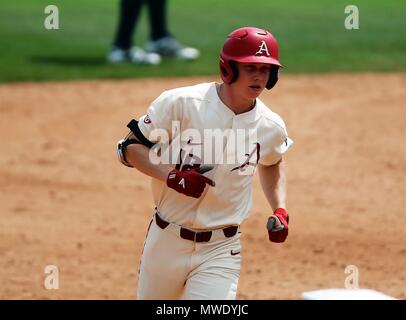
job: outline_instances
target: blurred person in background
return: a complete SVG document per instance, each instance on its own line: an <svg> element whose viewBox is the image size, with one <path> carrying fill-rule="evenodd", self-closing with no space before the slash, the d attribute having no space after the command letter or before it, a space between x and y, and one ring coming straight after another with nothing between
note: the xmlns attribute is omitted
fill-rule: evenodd
<svg viewBox="0 0 406 320"><path fill-rule="evenodd" d="M195 48L186 47L176 40L169 31L167 25L167 0L120 0L120 5L119 18L116 35L111 49L107 56L107 61L112 64L129 62L136 64L158 65L161 61L161 57L171 57L184 60L193 60L199 57L199 50ZM133 35L136 24L139 18L142 7L145 2L147 3L150 28L150 41L147 42L144 49L137 46L133 46Z"/></svg>

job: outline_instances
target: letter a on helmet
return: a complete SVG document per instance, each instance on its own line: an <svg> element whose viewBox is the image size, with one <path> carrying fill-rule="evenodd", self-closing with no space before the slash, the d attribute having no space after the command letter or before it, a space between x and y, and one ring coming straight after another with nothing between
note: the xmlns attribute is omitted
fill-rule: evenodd
<svg viewBox="0 0 406 320"><path fill-rule="evenodd" d="M258 51L257 50L256 55L260 55L264 53L266 53L267 56L270 56L270 53L268 51L268 47L267 49L266 43L265 41L261 41L261 44Z"/></svg>

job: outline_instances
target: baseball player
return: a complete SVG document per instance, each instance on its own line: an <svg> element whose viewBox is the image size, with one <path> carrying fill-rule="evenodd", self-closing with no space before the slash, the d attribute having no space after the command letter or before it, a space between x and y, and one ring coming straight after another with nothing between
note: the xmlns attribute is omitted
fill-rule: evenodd
<svg viewBox="0 0 406 320"><path fill-rule="evenodd" d="M252 179L257 167L264 193L272 209L266 225L269 240L273 242L284 242L288 234L289 217L286 207L285 153L292 144L282 119L268 108L258 97L265 88L269 90L277 83L280 65L278 58L278 45L272 34L265 30L246 26L233 31L226 39L220 55L220 70L222 83L204 83L163 92L149 107L145 115L127 125L130 130L129 134L116 145L120 162L129 167L134 167L152 178L152 186L155 208L147 234L140 263L137 299L235 299L240 272L241 259L240 226L249 214L252 203Z"/></svg>

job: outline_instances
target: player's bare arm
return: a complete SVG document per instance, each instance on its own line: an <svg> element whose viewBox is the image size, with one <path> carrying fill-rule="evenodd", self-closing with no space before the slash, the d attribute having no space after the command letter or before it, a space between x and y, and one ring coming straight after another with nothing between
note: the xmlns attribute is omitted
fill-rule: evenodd
<svg viewBox="0 0 406 320"><path fill-rule="evenodd" d="M126 147L125 151L125 155L127 162L141 172L149 176L162 181L165 182L168 176L169 172L173 169L170 165L162 164L155 164L151 163L149 159L149 155L150 149L142 144L131 144ZM132 132L127 139L131 139L138 140Z"/></svg>
<svg viewBox="0 0 406 320"><path fill-rule="evenodd" d="M264 193L274 212L269 218L267 224L268 234L270 242L284 242L288 234L288 230L289 216L286 210L286 185L285 162L283 158L274 165L267 166L259 164L259 173L261 185Z"/></svg>
<svg viewBox="0 0 406 320"><path fill-rule="evenodd" d="M272 209L275 210L278 208L286 208L286 187L285 164L285 160L282 158L277 164L268 166L263 165L259 164L258 167L261 185L264 193Z"/></svg>

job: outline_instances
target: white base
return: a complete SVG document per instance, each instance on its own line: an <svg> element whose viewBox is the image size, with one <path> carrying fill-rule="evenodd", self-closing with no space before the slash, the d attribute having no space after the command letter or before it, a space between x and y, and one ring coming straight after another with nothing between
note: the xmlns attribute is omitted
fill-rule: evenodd
<svg viewBox="0 0 406 320"><path fill-rule="evenodd" d="M319 290L303 292L300 299L307 300L397 300L396 298L389 296L377 291L369 289L323 289Z"/></svg>

